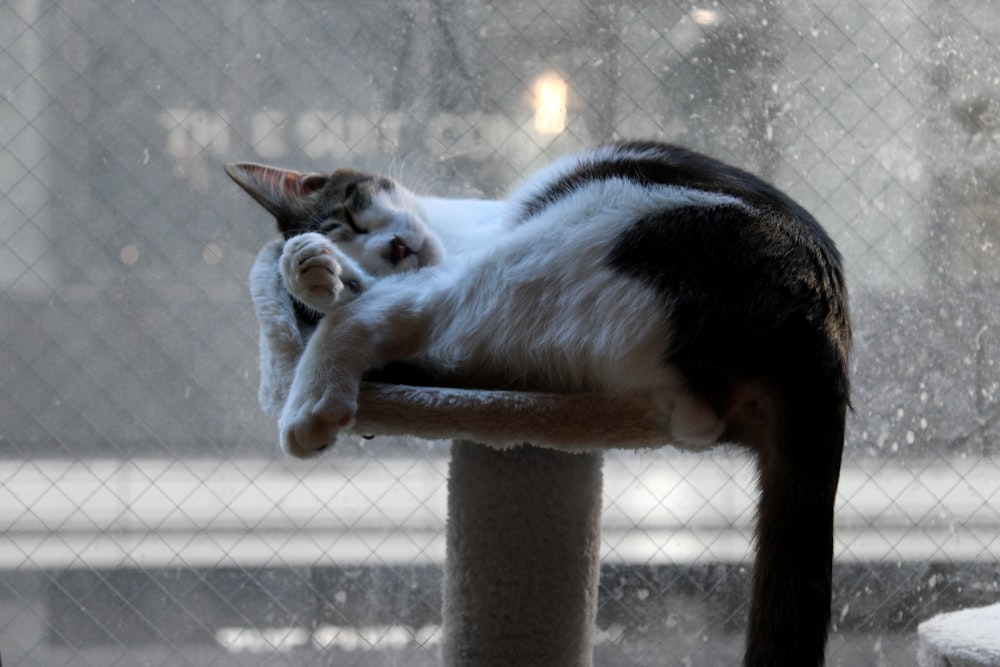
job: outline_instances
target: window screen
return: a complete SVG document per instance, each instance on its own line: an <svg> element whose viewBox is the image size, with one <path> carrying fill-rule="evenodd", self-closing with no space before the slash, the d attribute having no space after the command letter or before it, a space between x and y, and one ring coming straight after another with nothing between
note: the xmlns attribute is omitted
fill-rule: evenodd
<svg viewBox="0 0 1000 667"><path fill-rule="evenodd" d="M526 173L575 148L614 138L656 138L685 145L758 172L807 206L828 229L845 255L855 321L854 398L838 506L831 665L910 664L916 657L916 625L936 613L1000 599L1000 466L997 462L1000 319L1000 144L1000 6L989 0L891 0L623 2L561 0L174 2L8 0L0 6L0 555L0 653L6 663L21 665L431 665L437 662L448 445L412 440L346 442L316 462L295 462L277 454L275 426L256 407L256 330L246 280L254 254L275 235L269 217L225 177L223 163L247 159L320 172L344 165L390 174L418 192L498 198ZM606 458L603 560L595 654L598 665L654 665L670 654L678 664L735 665L745 624L754 489L750 463L725 449L696 457L666 448L652 452L618 452Z"/></svg>

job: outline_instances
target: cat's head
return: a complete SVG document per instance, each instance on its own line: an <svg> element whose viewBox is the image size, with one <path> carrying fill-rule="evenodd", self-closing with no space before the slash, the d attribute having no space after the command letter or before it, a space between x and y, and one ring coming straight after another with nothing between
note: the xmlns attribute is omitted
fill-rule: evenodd
<svg viewBox="0 0 1000 667"><path fill-rule="evenodd" d="M349 169L339 169L328 175L304 173L252 163L237 163L225 166L228 175L276 218L279 231L287 238L309 231L325 234L346 254L372 275L382 275L415 269L439 263L444 256L440 242L427 225L424 213L414 195L391 179Z"/></svg>

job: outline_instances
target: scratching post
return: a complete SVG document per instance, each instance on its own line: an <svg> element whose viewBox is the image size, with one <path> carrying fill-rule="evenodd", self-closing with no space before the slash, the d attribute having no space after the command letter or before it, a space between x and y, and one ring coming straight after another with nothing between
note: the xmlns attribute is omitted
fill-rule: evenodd
<svg viewBox="0 0 1000 667"><path fill-rule="evenodd" d="M588 394L553 394L405 386L363 383L354 431L375 434L410 434L428 438L467 438L453 440L448 485L447 544L444 587L442 664L446 667L591 667L599 569L603 448L656 446L670 440L669 397L642 395L612 397ZM544 447L511 444L528 441Z"/></svg>
<svg viewBox="0 0 1000 667"><path fill-rule="evenodd" d="M442 663L445 667L574 666L591 666L599 571L602 478L600 453L569 453L526 446L503 450L458 440L452 446L448 490L447 552L444 586L444 638Z"/></svg>

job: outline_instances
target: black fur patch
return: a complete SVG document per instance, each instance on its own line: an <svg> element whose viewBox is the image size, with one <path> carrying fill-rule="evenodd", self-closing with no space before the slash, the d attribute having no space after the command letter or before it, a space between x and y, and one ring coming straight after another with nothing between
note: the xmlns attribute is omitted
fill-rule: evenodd
<svg viewBox="0 0 1000 667"><path fill-rule="evenodd" d="M311 231L329 234L338 227L345 226L353 233L364 233L365 230L358 229L353 220L353 214L363 211L370 206L373 198L379 191L390 191L395 187L394 182L387 178L347 168L341 168L326 176L315 175L315 179L323 183L314 196L299 202L281 215L275 214L279 229L286 239Z"/></svg>
<svg viewBox="0 0 1000 667"><path fill-rule="evenodd" d="M535 198L525 202L525 218L534 215L578 188L591 182L616 178L632 181L642 185L670 185L730 195L759 208L786 211L800 219L824 237L825 233L808 212L779 190L752 174L709 157L678 146L653 142L623 142L612 145L622 148L625 155L616 160L596 160L582 163L577 169L554 182ZM630 157L629 153L645 155L642 159ZM835 252L833 245L827 238L828 247Z"/></svg>
<svg viewBox="0 0 1000 667"><path fill-rule="evenodd" d="M614 268L651 285L661 292L675 333L664 360L680 369L694 390L717 396L724 394L733 380L768 379L786 386L808 365L815 373L817 361L845 391L847 387L846 349L837 350L836 338L849 339L846 299L839 258L825 234L816 234L816 222L774 212L761 216L736 205L707 207L691 206L648 215L629 226L607 259Z"/></svg>

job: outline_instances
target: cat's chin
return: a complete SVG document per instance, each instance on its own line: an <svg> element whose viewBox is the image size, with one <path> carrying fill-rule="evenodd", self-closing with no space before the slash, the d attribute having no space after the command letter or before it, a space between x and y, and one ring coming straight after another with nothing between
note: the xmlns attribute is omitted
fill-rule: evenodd
<svg viewBox="0 0 1000 667"><path fill-rule="evenodd" d="M414 253L399 259L392 265L392 273L402 273L416 270L428 265L426 262L422 260L418 254Z"/></svg>

